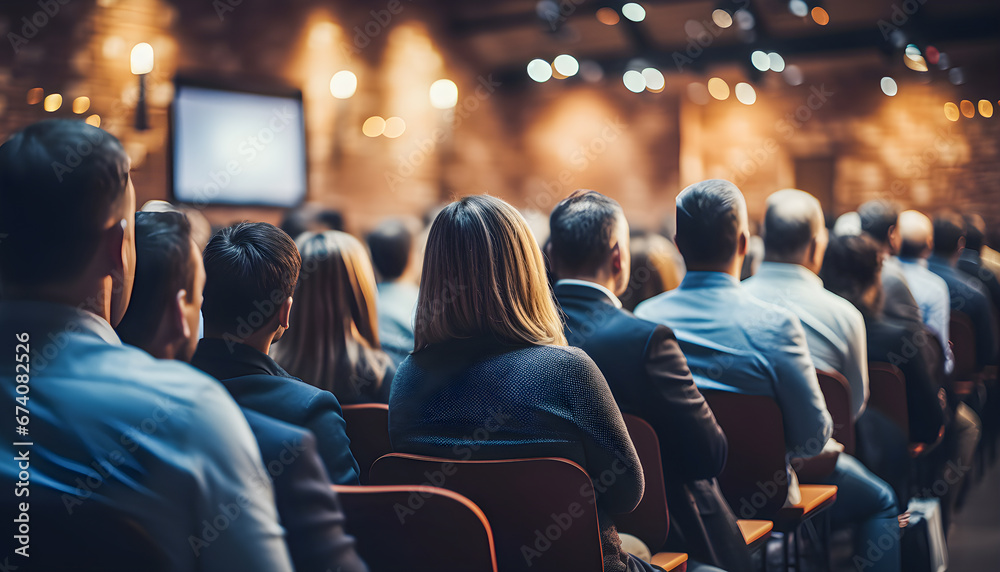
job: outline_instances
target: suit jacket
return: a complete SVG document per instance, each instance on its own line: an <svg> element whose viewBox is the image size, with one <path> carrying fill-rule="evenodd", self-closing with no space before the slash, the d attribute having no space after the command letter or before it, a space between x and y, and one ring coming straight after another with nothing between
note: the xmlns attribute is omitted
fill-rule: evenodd
<svg viewBox="0 0 1000 572"><path fill-rule="evenodd" d="M319 452L331 481L341 485L358 485L358 465L352 454L340 403L331 392L320 389L291 376L268 356L243 344L234 343L231 348L224 340L204 338L200 341L191 362L194 366L219 379L241 408L256 411L285 422L308 429L315 435Z"/></svg>
<svg viewBox="0 0 1000 572"><path fill-rule="evenodd" d="M912 324L918 324L923 322L923 317L920 308L912 294L900 263L897 258L889 256L884 259L881 278L884 294L884 314L888 317L900 321Z"/></svg>
<svg viewBox="0 0 1000 572"><path fill-rule="evenodd" d="M286 533L286 540L295 570L299 572L323 572L334 569L346 572L365 572L367 568L354 550L354 539L344 532L344 515L316 448L316 439L309 431L267 416L249 409L243 409L244 414L257 440L266 469L272 480L279 518Z"/></svg>
<svg viewBox="0 0 1000 572"><path fill-rule="evenodd" d="M950 292L952 312L960 311L968 315L972 322L975 330L976 356L979 368L997 363L998 335L995 311L987 290L981 281L957 269L949 260L933 255L928 260L928 268L946 281Z"/></svg>
<svg viewBox="0 0 1000 572"><path fill-rule="evenodd" d="M981 255L977 252L970 249L963 249L957 264L957 268L961 271L979 280L986 289L989 295L995 311L1000 311L1000 283L997 276L989 267L985 265Z"/></svg>
<svg viewBox="0 0 1000 572"><path fill-rule="evenodd" d="M727 457L727 439L693 380L685 358L673 333L668 327L644 320L619 307L610 293L588 285L560 281L553 290L565 318L565 333L569 343L584 350L600 368L622 412L638 416L651 424L658 435L672 525L668 546L688 551L697 560L733 571L751 569L749 556L733 515L714 480L722 471Z"/></svg>

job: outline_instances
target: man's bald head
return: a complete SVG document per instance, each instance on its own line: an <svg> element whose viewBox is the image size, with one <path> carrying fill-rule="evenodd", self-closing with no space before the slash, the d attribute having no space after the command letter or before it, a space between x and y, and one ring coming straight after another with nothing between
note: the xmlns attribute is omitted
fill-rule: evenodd
<svg viewBox="0 0 1000 572"><path fill-rule="evenodd" d="M899 256L903 258L923 258L928 256L933 246L933 224L930 218L918 211L908 210L899 214L898 225L901 241Z"/></svg>
<svg viewBox="0 0 1000 572"><path fill-rule="evenodd" d="M821 264L826 245L826 232L822 208L818 200L808 193L795 189L786 189L775 192L768 198L763 233L766 261L800 264L812 269L814 259L818 257L817 270Z"/></svg>

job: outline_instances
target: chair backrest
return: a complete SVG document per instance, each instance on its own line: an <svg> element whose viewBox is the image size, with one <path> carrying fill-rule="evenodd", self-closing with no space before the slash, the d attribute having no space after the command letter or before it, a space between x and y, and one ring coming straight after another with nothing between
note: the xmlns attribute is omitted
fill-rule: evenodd
<svg viewBox="0 0 1000 572"><path fill-rule="evenodd" d="M371 483L378 485L397 484L430 484L448 489L468 497L482 509L493 528L499 567L506 570L529 569L542 572L570 570L599 572L604 570L593 483L587 473L578 465L568 460L555 458L461 461L397 453L380 457L373 465L370 474Z"/></svg>
<svg viewBox="0 0 1000 572"><path fill-rule="evenodd" d="M833 438L844 445L846 454L854 455L856 442L855 427L852 414L852 393L849 383L843 375L838 372L817 370L819 384L825 398L827 408L831 415L833 422Z"/></svg>
<svg viewBox="0 0 1000 572"><path fill-rule="evenodd" d="M367 484L370 467L374 461L383 455L392 452L388 429L388 408L386 404L377 403L375 404L356 404L343 406L343 413L346 424L346 432L350 442L350 449L355 459L359 464L361 484Z"/></svg>
<svg viewBox="0 0 1000 572"><path fill-rule="evenodd" d="M788 483L786 477L786 457L783 419L777 403L771 397L741 394L716 390L701 390L728 439L728 453L726 465L718 480L725 496L735 514L740 518L773 520L775 513L784 505L788 491Z"/></svg>
<svg viewBox="0 0 1000 572"><path fill-rule="evenodd" d="M978 369L976 348L975 331L973 324L969 316L960 311L952 310L949 325L949 336L953 346L954 364L953 380L958 381L968 381L973 379Z"/></svg>
<svg viewBox="0 0 1000 572"><path fill-rule="evenodd" d="M615 523L618 531L633 535L641 540L655 553L665 544L669 528L669 517L662 463L658 438L652 426L644 420L631 414L623 414L624 421L642 466L645 485L643 497L638 505L630 514L615 515Z"/></svg>
<svg viewBox="0 0 1000 572"><path fill-rule="evenodd" d="M904 435L909 439L909 424L905 376L899 368L891 364L882 362L871 362L869 366L869 378L870 394L868 406L880 412L899 427Z"/></svg>
<svg viewBox="0 0 1000 572"><path fill-rule="evenodd" d="M337 493L346 517L345 531L355 537L358 553L373 572L407 570L470 572L497 572L497 563L492 528L481 509L464 496L441 488L421 486L348 486L332 485Z"/></svg>

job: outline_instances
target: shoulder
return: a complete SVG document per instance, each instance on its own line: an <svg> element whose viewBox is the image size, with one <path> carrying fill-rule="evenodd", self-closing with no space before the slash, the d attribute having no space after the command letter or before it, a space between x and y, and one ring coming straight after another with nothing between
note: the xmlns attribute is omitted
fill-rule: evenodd
<svg viewBox="0 0 1000 572"><path fill-rule="evenodd" d="M661 309L671 303L671 299L679 294L679 288L661 293L638 304L635 309L634 315L640 318L648 320L654 320Z"/></svg>

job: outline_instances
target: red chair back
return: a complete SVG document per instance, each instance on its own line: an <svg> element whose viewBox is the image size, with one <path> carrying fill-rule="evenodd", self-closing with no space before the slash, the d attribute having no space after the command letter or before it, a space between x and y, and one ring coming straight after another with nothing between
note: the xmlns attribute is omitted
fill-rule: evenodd
<svg viewBox="0 0 1000 572"><path fill-rule="evenodd" d="M871 362L869 366L869 378L870 394L868 406L880 412L899 427L904 435L909 439L909 424L905 376L899 368L891 364L882 362Z"/></svg>
<svg viewBox="0 0 1000 572"><path fill-rule="evenodd" d="M969 316L960 311L952 310L949 326L949 336L953 346L954 362L953 380L958 381L970 381L974 379L978 369L974 326Z"/></svg>
<svg viewBox="0 0 1000 572"><path fill-rule="evenodd" d="M408 570L467 572L497 572L497 562L492 529L481 509L464 496L445 489L419 486L333 486L343 507L346 519L345 530L355 538L357 552L373 572Z"/></svg>
<svg viewBox="0 0 1000 572"><path fill-rule="evenodd" d="M723 492L733 511L739 518L772 520L787 498L788 483L785 477L785 441L781 411L773 399L766 396L748 395L715 390L701 390L728 439L728 454L725 469L718 479Z"/></svg>
<svg viewBox="0 0 1000 572"><path fill-rule="evenodd" d="M652 426L644 420L631 414L622 414L642 466L645 485L644 494L638 506L630 513L616 516L615 523L618 530L639 538L655 553L665 544L669 528L669 517L662 463L658 438Z"/></svg>
<svg viewBox="0 0 1000 572"><path fill-rule="evenodd" d="M830 372L817 370L819 384L825 398L827 408L831 415L834 427L833 432L833 438L844 445L846 454L854 455L856 443L855 425L852 417L852 393L849 383L843 375L838 372Z"/></svg>
<svg viewBox="0 0 1000 572"><path fill-rule="evenodd" d="M374 461L383 455L392 452L388 429L388 405L379 403L377 404L356 404L343 406L343 413L346 424L346 432L349 439L351 452L359 465L360 473L360 481L362 485L367 484L370 467Z"/></svg>
<svg viewBox="0 0 1000 572"><path fill-rule="evenodd" d="M530 570L541 572L570 570L600 572L604 569L593 484L587 473L578 465L568 460L555 458L461 461L397 453L392 453L378 459L372 466L370 476L372 484L431 484L452 490L467 497L481 507L493 527L499 567L505 570Z"/></svg>

